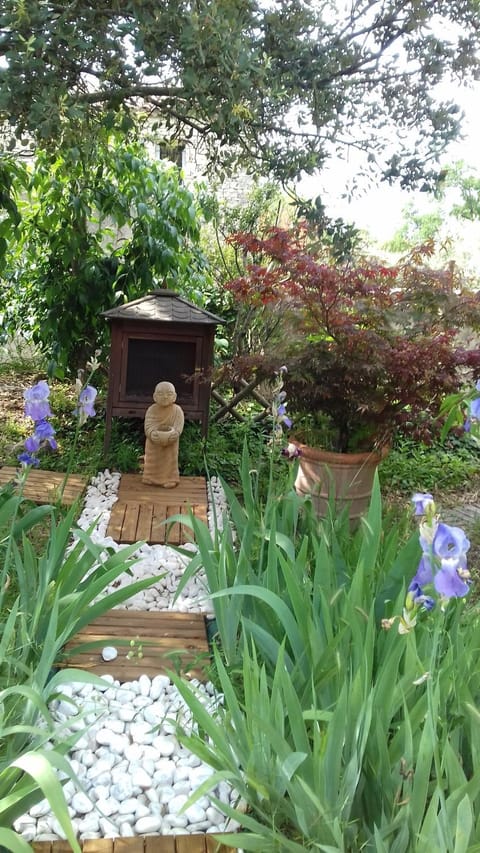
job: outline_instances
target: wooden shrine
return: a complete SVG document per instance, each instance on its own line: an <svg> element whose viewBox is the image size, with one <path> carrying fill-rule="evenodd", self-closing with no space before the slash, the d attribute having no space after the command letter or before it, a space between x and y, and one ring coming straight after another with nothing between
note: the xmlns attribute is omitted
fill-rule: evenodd
<svg viewBox="0 0 480 853"><path fill-rule="evenodd" d="M208 374L213 364L213 352L215 329L222 319L213 314L196 306L172 291L163 289L154 291L138 299L102 313L111 326L111 340L108 395L106 413L105 452L110 442L112 416L144 418L146 410L151 404L153 391L159 381L171 381L177 390L177 402L182 408L187 419L201 421L203 435L207 435L210 392Z"/></svg>

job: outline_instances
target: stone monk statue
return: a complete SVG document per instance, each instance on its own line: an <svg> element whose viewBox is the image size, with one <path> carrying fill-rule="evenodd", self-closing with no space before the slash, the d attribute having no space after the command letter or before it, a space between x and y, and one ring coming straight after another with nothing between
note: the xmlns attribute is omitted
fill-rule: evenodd
<svg viewBox="0 0 480 853"><path fill-rule="evenodd" d="M180 475L178 465L179 439L184 427L184 414L180 406L175 403L177 395L173 384L165 380L156 385L153 397L155 403L148 408L145 416L144 427L146 438L143 476L142 480L145 484L162 486L164 488L173 488L178 485Z"/></svg>

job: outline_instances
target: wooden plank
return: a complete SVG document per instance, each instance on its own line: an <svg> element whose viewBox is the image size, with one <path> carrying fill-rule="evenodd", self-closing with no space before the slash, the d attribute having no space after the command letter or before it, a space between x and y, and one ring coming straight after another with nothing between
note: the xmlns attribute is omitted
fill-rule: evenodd
<svg viewBox="0 0 480 853"><path fill-rule="evenodd" d="M174 522L168 522L169 519L176 515L181 514L182 510L181 505L168 504L166 508L166 517L167 521L166 530L166 538L165 540L166 544L177 545L182 542L182 527L180 523L176 521Z"/></svg>
<svg viewBox="0 0 480 853"><path fill-rule="evenodd" d="M59 840L54 842L54 853L71 853L72 849L68 841L64 840Z"/></svg>
<svg viewBox="0 0 480 853"><path fill-rule="evenodd" d="M121 533L121 538L119 541L127 543L132 543L138 541L136 535L140 508L140 504L136 502L134 503L130 502L126 504L124 521Z"/></svg>
<svg viewBox="0 0 480 853"><path fill-rule="evenodd" d="M173 632L184 631L196 626L200 629L203 624L204 618L202 614L171 611L140 611L121 608L115 608L93 620L81 630L86 630L97 625L113 626L118 625L138 626L142 628L146 626L155 626L155 630L169 630Z"/></svg>
<svg viewBox="0 0 480 853"><path fill-rule="evenodd" d="M204 616L200 613L183 613L175 611L139 611L127 609L118 608L108 611L95 619L82 629L82 631L95 630L98 625L119 636L124 629L146 629L155 635L159 632L177 636L191 629L197 629L203 632L204 622Z"/></svg>
<svg viewBox="0 0 480 853"><path fill-rule="evenodd" d="M116 503L113 507L107 531L107 535L112 537L116 542L129 543L144 540L152 544L165 544L176 545L193 541L193 533L188 519L187 504L174 505L146 504L136 502ZM193 509L195 515L207 523L207 506L196 504ZM185 516L187 520L184 524L180 521L168 522L168 519L178 515Z"/></svg>
<svg viewBox="0 0 480 853"><path fill-rule="evenodd" d="M24 497L37 503L44 504L50 502L55 503L58 499L60 490L64 482L65 473L31 469L23 490ZM87 484L87 478L77 474L69 474L62 497L62 504L70 505L82 496ZM0 486L5 484L16 478L17 468L4 466L0 468Z"/></svg>
<svg viewBox="0 0 480 853"><path fill-rule="evenodd" d="M214 838L212 834L207 833L205 837L206 853L229 853L237 850L237 848L233 848L222 843Z"/></svg>
<svg viewBox="0 0 480 853"><path fill-rule="evenodd" d="M192 670L199 678L204 678L206 674L203 670L202 661L209 662L209 650L205 620L202 614L183 614L170 611L136 611L119 609L110 611L84 628L65 646L65 658L59 665L79 668L100 674L112 674L121 681L135 680L142 672L151 676L173 669L173 660L177 661L181 669L190 669L195 664ZM113 645L119 653L113 661L105 662L100 654L105 645ZM85 644L97 643L93 649ZM132 648L131 639L136 641Z"/></svg>
<svg viewBox="0 0 480 853"><path fill-rule="evenodd" d="M164 508L161 504L155 503L151 506L153 506L151 533L151 544L164 544L166 535L166 527L165 523L166 517Z"/></svg>
<svg viewBox="0 0 480 853"><path fill-rule="evenodd" d="M145 844L144 849L145 853L175 853L175 836L147 836L144 838Z"/></svg>
<svg viewBox="0 0 480 853"><path fill-rule="evenodd" d="M205 847L206 853L227 853L234 849L232 848L228 847L215 839L212 834L206 834L205 839Z"/></svg>
<svg viewBox="0 0 480 853"><path fill-rule="evenodd" d="M196 518L206 524L208 523L207 508L205 504L195 504L192 508Z"/></svg>
<svg viewBox="0 0 480 853"><path fill-rule="evenodd" d="M193 834L189 836L176 836L176 853L205 853L205 835Z"/></svg>
<svg viewBox="0 0 480 853"><path fill-rule="evenodd" d="M135 541L142 540L146 540L148 543L152 541L151 532L153 513L153 505L149 503L150 504L140 504L137 528L134 542Z"/></svg>
<svg viewBox="0 0 480 853"><path fill-rule="evenodd" d="M109 536L117 542L121 541L121 538L125 515L126 504L117 501L113 506L110 517L107 534Z"/></svg>
<svg viewBox="0 0 480 853"><path fill-rule="evenodd" d="M182 477L176 488L167 490L154 486L144 485L140 474L123 474L120 481L117 501L113 507L107 532L115 541L129 543L141 540L145 540L151 544L167 544L175 545L182 544L193 539L190 525L174 522L167 536L166 520L173 515L188 515L191 507L196 516L206 521L208 503L206 481L204 477Z"/></svg>
<svg viewBox="0 0 480 853"><path fill-rule="evenodd" d="M113 853L114 843L114 838L102 838L100 839L85 839L83 842L83 853ZM57 853L56 850L51 853Z"/></svg>
<svg viewBox="0 0 480 853"><path fill-rule="evenodd" d="M144 853L144 837L140 836L136 837L120 838L118 837L113 840L113 853Z"/></svg>

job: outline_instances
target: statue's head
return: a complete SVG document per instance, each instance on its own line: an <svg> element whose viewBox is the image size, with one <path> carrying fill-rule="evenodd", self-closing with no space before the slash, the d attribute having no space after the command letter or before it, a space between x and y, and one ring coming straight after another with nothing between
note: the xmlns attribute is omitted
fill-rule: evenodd
<svg viewBox="0 0 480 853"><path fill-rule="evenodd" d="M156 385L153 396L154 402L164 406L174 403L177 396L175 388L173 384L167 381L162 381Z"/></svg>

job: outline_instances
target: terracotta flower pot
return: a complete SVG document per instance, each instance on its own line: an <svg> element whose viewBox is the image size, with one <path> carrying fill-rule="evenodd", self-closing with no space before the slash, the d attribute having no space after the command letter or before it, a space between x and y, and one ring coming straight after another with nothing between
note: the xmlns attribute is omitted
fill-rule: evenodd
<svg viewBox="0 0 480 853"><path fill-rule="evenodd" d="M387 447L377 451L358 453L338 453L325 451L295 442L301 452L295 486L297 493L301 495L310 495L318 517L327 517L330 496L334 497L337 510L341 511L348 504L350 520L355 523L367 510L370 502L375 472L380 462L388 451Z"/></svg>

